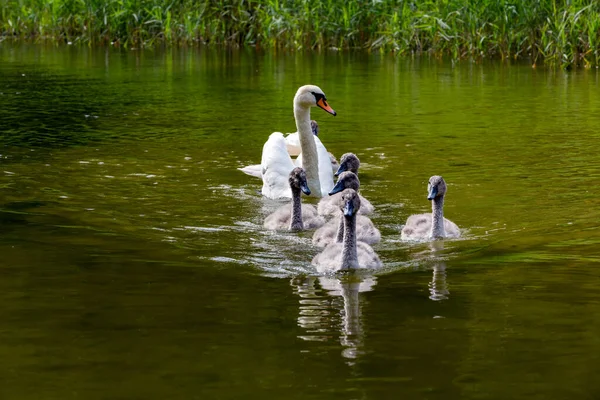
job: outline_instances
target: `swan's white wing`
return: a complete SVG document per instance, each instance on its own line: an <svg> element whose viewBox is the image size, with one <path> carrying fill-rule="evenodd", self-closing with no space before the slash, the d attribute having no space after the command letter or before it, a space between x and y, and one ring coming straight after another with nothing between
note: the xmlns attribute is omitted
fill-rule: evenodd
<svg viewBox="0 0 600 400"><path fill-rule="evenodd" d="M238 168L238 169L248 175L259 178L262 178L262 166L261 164L258 164L254 165L250 165L242 168Z"/></svg>
<svg viewBox="0 0 600 400"><path fill-rule="evenodd" d="M340 166L337 160L334 155L330 152L328 153L330 157L332 170L333 174L335 174L339 168Z"/></svg>
<svg viewBox="0 0 600 400"><path fill-rule="evenodd" d="M299 135L296 131L295 133L291 133L289 134L285 137L286 145L288 153L292 156L298 156L301 152L301 147L300 142Z"/></svg>
<svg viewBox="0 0 600 400"><path fill-rule="evenodd" d="M289 184L289 174L296 167L288 153L286 142L281 132L273 132L263 147L261 163L263 184L262 193L263 195L272 199L285 198L291 198L291 190Z"/></svg>
<svg viewBox="0 0 600 400"><path fill-rule="evenodd" d="M332 190L334 186L333 173L331 163L331 159L328 152L325 147L317 136L313 136L316 144L318 157L319 166L318 164L319 174L319 178L321 186L321 190L322 196L326 196Z"/></svg>
<svg viewBox="0 0 600 400"><path fill-rule="evenodd" d="M294 156L298 156L301 152L301 148L300 143L299 136L297 132L291 133L285 136L286 147L289 155ZM256 164L237 169L252 177L262 178L262 164ZM297 167L302 165L297 163Z"/></svg>

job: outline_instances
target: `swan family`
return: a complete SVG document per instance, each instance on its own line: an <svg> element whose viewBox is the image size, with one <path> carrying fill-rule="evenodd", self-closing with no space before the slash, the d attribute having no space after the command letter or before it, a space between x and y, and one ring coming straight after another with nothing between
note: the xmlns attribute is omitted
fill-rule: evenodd
<svg viewBox="0 0 600 400"><path fill-rule="evenodd" d="M318 86L306 85L299 88L294 97L293 108L297 132L285 136L280 132L273 132L263 146L261 164L240 168L244 173L262 179L262 195L271 199L291 199L291 203L282 206L264 219L264 228L271 230L299 231L316 229L312 238L312 243L323 250L311 259L318 272L323 273L362 269L377 269L383 267L380 258L371 246L381 242L381 233L367 216L375 212L375 207L359 193L360 183L358 175L361 160L353 153L345 153L338 164L334 156L328 152L319 137L318 123L310 118L311 108L317 107L334 116L338 115L328 103L325 94ZM436 175L429 178L427 199L432 202L432 213L410 215L401 231L401 239L407 241L424 241L460 237L461 232L457 225L444 217L443 208L447 185L442 176ZM302 204L302 194L320 198L317 207L309 204ZM334 185L334 176L338 178Z"/></svg>

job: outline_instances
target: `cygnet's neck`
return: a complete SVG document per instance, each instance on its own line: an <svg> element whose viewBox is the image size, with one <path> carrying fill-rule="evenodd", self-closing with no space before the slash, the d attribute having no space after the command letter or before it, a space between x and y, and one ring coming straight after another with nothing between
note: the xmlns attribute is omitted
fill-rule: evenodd
<svg viewBox="0 0 600 400"><path fill-rule="evenodd" d="M443 213L444 195L435 197L432 201L432 223L430 235L432 239L445 238L444 219Z"/></svg>
<svg viewBox="0 0 600 400"><path fill-rule="evenodd" d="M349 216L342 216L345 223L344 232L342 256L342 261L341 270L358 269L357 243L356 242L356 214Z"/></svg>
<svg viewBox="0 0 600 400"><path fill-rule="evenodd" d="M298 104L294 100L294 115L299 136L302 155L302 166L306 173L308 187L311 191L311 195L318 197L322 197L318 169L318 155L315 141L310 122L310 107L305 107Z"/></svg>
<svg viewBox="0 0 600 400"><path fill-rule="evenodd" d="M292 188L292 210L291 215L290 230L303 230L302 210L301 205L301 194L300 189L296 188Z"/></svg>
<svg viewBox="0 0 600 400"><path fill-rule="evenodd" d="M337 232L336 237L336 243L342 243L343 241L344 236L345 218L343 214L344 213L340 213L339 218L339 223Z"/></svg>

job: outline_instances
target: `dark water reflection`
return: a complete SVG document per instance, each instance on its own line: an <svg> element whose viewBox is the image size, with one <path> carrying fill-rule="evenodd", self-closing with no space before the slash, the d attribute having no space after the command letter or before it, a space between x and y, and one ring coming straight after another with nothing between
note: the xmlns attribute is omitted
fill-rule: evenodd
<svg viewBox="0 0 600 400"><path fill-rule="evenodd" d="M220 398L305 398L550 399L595 398L600 391L595 370L600 361L599 276L600 215L595 187L600 174L595 151L600 121L599 79L597 71L554 72L516 65L452 65L428 59L406 60L363 54L258 54L251 51L186 50L145 52L34 46L12 47L0 44L0 310L0 393L3 398ZM335 118L318 111L312 113L321 126L321 139L335 155L354 150L361 159L362 192L378 209L373 219L384 238L375 248L387 268L375 276L318 277L309 264L316 251L308 235L264 232L261 220L280 204L259 197L260 183L235 169L259 161L263 142L273 130L295 131L290 102L297 87L309 81L321 85L339 116ZM432 174L442 174L450 185L444 214L466 230L464 239L433 244L401 243L399 229L410 213L427 211L426 182Z"/></svg>

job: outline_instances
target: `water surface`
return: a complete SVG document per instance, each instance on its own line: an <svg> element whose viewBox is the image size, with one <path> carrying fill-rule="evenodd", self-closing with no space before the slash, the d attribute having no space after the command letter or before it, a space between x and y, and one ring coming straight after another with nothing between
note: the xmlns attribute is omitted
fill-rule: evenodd
<svg viewBox="0 0 600 400"><path fill-rule="evenodd" d="M212 50L133 51L0 44L0 344L0 393L7 399L221 398L358 399L408 398L423 399L594 399L600 392L596 369L600 362L599 244L597 185L600 173L596 148L600 134L600 80L597 70L566 72L495 63L454 65L433 59L398 59L388 56L339 53L289 54ZM311 246L309 234L267 233L260 224L280 203L259 196L261 183L235 169L259 161L263 143L272 131L294 132L292 99L298 85L318 83L339 115L335 118L316 108L311 115L321 124L321 140L336 156L351 150L361 158L361 192L378 208L373 220L382 232L383 242L375 247L386 268L374 276L318 277L309 263L318 250ZM465 230L464 239L431 244L400 242L399 229L410 214L431 210L426 197L426 181L433 174L442 174L449 185L444 214Z"/></svg>

